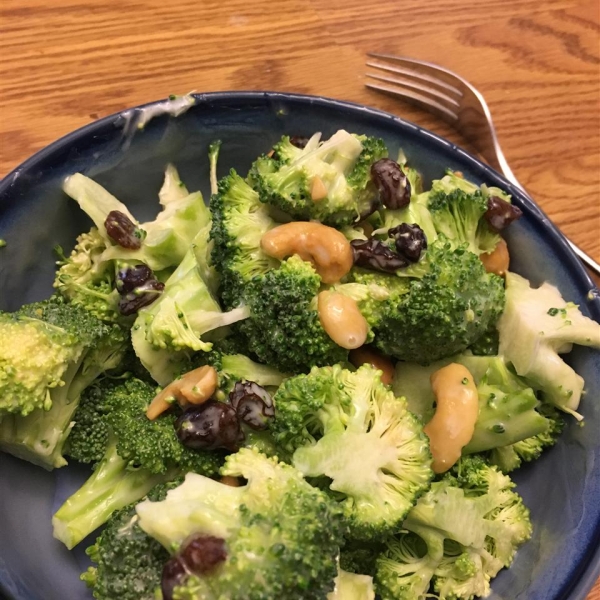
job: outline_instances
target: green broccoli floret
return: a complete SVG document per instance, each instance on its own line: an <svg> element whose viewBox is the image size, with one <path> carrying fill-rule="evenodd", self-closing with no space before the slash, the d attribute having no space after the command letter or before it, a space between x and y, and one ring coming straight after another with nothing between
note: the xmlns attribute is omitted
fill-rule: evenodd
<svg viewBox="0 0 600 600"><path fill-rule="evenodd" d="M163 185L159 193L159 199L162 210L153 221L140 224L129 211L126 206L96 182L79 173L72 175L64 181L63 190L76 201L92 220L106 244L106 249L101 256L101 260L106 261L120 260L142 262L156 272L178 265L182 261L198 231L210 221L210 215L200 192L189 193L181 181L174 166L168 164ZM116 210L124 214L137 227L137 235L143 240L140 249L127 249L117 244L107 233L104 223L109 213Z"/></svg>
<svg viewBox="0 0 600 600"><path fill-rule="evenodd" d="M383 540L373 541L370 543L363 541L348 540L340 551L340 569L353 573L367 575L374 577L376 570L376 561L378 557L384 550Z"/></svg>
<svg viewBox="0 0 600 600"><path fill-rule="evenodd" d="M140 526L172 553L179 552L190 534L216 537L225 541L226 557L215 572L202 575L191 573L174 588L173 597L178 600L206 599L263 600L278 598L289 600L303 600L308 590L312 599L325 600L332 589L337 570L336 562L343 530L339 508L320 491L309 485L295 469L250 449L243 449L229 456L222 471L223 475L244 477L248 483L240 487L230 487L199 475L188 474L183 485L169 492L163 502L144 501L136 506Z"/></svg>
<svg viewBox="0 0 600 600"><path fill-rule="evenodd" d="M327 595L327 600L375 600L375 594L372 577L364 575L347 572L340 569L336 578L334 591Z"/></svg>
<svg viewBox="0 0 600 600"><path fill-rule="evenodd" d="M371 164L387 156L387 149L381 139L364 136L355 136L341 129L327 141L320 143L320 134L316 134L303 149L295 149L286 137L275 148L275 158L261 157L253 166L248 177L258 193L261 201L282 210L294 218L303 220L314 219L333 226L340 226L359 220L361 214L370 208L372 203L377 201L377 190L370 177Z"/></svg>
<svg viewBox="0 0 600 600"><path fill-rule="evenodd" d="M116 262L104 260L103 254L107 247L105 240L94 226L88 233L84 233L79 236L75 247L68 257L64 256L61 248L56 249L62 256L58 262L59 268L56 274L54 285L58 292L73 305L82 307L93 315L104 321L115 322L122 320L118 307L119 294L115 287L115 272Z"/></svg>
<svg viewBox="0 0 600 600"><path fill-rule="evenodd" d="M469 350L476 356L494 356L498 355L499 345L499 334L496 325L494 324L479 338L474 343L469 346Z"/></svg>
<svg viewBox="0 0 600 600"><path fill-rule="evenodd" d="M59 509L53 517L54 535L70 549L106 521L114 511L140 499L154 486L191 471L211 476L217 473L223 461L223 454L219 452L196 451L183 446L177 437L174 425L176 414L168 412L152 421L146 417L145 411L156 394L156 389L142 381L132 378L105 391L103 399L110 434L105 455L89 479Z"/></svg>
<svg viewBox="0 0 600 600"><path fill-rule="evenodd" d="M72 418L83 390L105 371L116 367L124 354L127 342L126 335L118 326L104 324L80 307L66 305L62 299L55 297L49 300L24 306L16 313L0 313L0 412L4 414L0 420L0 449L48 469L64 466L67 462L62 455L63 447L72 426Z"/></svg>
<svg viewBox="0 0 600 600"><path fill-rule="evenodd" d="M293 256L282 263L278 269L271 270L262 277L256 277L246 284L243 297L250 310L250 318L240 324L239 329L246 338L249 350L258 357L260 361L287 372L297 372L307 370L312 366L334 364L346 360L348 352L336 344L325 331L320 321L316 303L316 298L320 288L321 280L310 263L304 261L297 256Z"/></svg>
<svg viewBox="0 0 600 600"><path fill-rule="evenodd" d="M268 213L267 207L261 203L256 192L232 169L230 174L219 182L219 193L211 196L210 207L212 218L211 240L214 244L212 252L212 261L221 278L220 294L225 308L230 309L239 305L245 285L257 275L262 275L279 263L265 254L260 247L260 242L263 235L275 225Z"/></svg>
<svg viewBox="0 0 600 600"><path fill-rule="evenodd" d="M418 421L408 410L404 399L395 397L380 381L380 373L369 366L363 366L354 373L337 365L333 367L315 368L307 375L302 375L286 380L275 395L276 416L272 428L275 437L285 450L293 453L292 464L308 477L327 477L332 495L340 501L354 538L370 540L383 537L395 531L417 498L428 486L432 476L428 439Z"/></svg>
<svg viewBox="0 0 600 600"><path fill-rule="evenodd" d="M544 450L553 446L557 441L564 427L565 423L559 412L549 405L543 405L540 409L540 413L549 421L549 427L543 432L510 445L495 448L487 454L487 458L490 463L495 465L505 473L510 472L518 468L524 463L536 460L540 457Z"/></svg>
<svg viewBox="0 0 600 600"><path fill-rule="evenodd" d="M422 496L403 523L403 530L389 543L386 551L377 561L376 586L382 600L410 600L427 597L431 585L431 596L443 600L471 600L476 596L488 596L490 588L490 579L496 576L501 568L510 566L518 547L531 537L529 512L516 492L511 479L477 457L462 460L440 481L433 483L430 490Z"/></svg>
<svg viewBox="0 0 600 600"><path fill-rule="evenodd" d="M92 590L93 596L98 600L154 600L159 596L162 568L169 558L169 554L159 543L140 528L134 503L112 514L96 542L85 551L96 565L91 567L80 577ZM184 479L179 478L173 481L155 486L148 494L147 499L157 502L164 500L168 491L180 485Z"/></svg>
<svg viewBox="0 0 600 600"><path fill-rule="evenodd" d="M154 379L163 386L169 383L189 358L190 353L197 351L209 351L213 344L205 339L219 334L214 330L226 327L248 316L249 310L242 306L226 313L222 312L218 303L213 297L201 276L194 252L190 250L175 271L166 282L164 290L160 297L149 306L138 311L138 315L132 329L132 341L135 352Z"/></svg>
<svg viewBox="0 0 600 600"><path fill-rule="evenodd" d="M376 346L385 354L404 360L426 364L462 351L477 340L497 320L504 306L504 289L502 279L496 275L487 273L478 257L461 247L453 249L448 241L440 236L427 250L424 258L417 263L397 273L404 282L395 285L388 299L383 302L379 324L373 326Z"/></svg>
<svg viewBox="0 0 600 600"><path fill-rule="evenodd" d="M559 355L571 351L573 344L600 348L600 325L582 314L575 304L565 302L559 290L547 282L537 288L532 288L526 279L510 271L506 276L506 308L498 323L500 341L498 350L514 368L519 375L526 378L532 386L543 393L543 400L578 418L583 418L577 412L585 381Z"/></svg>

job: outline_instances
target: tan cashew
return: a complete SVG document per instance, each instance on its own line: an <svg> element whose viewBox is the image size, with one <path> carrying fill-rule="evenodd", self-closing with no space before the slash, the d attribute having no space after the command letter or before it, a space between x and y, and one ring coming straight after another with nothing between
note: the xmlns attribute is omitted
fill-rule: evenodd
<svg viewBox="0 0 600 600"><path fill-rule="evenodd" d="M424 428L424 432L430 437L430 446L433 457L433 469L435 473L442 473L446 471L456 463L460 457L462 449L472 438L479 410L477 389L472 376L468 369L462 365L453 363L440 369L431 375L431 383L437 404L434 416Z"/></svg>
<svg viewBox="0 0 600 600"><path fill-rule="evenodd" d="M353 264L353 253L349 242L343 234L335 229L316 222L291 222L274 228L267 232L261 239L261 248L267 255L282 260L296 254L306 261L311 262L324 283L330 284L338 281L349 272Z"/></svg>
<svg viewBox="0 0 600 600"><path fill-rule="evenodd" d="M502 237L496 247L492 252L480 254L480 259L488 273L494 273L503 277L508 270L510 258L506 241Z"/></svg>
<svg viewBox="0 0 600 600"><path fill-rule="evenodd" d="M217 388L218 382L218 375L216 370L210 366L204 366L187 373L183 376L167 385L152 401L148 407L146 413L148 419L153 420L170 408L173 402L177 401L180 405L184 406L188 404L200 404L206 401L213 395Z"/></svg>
<svg viewBox="0 0 600 600"><path fill-rule="evenodd" d="M364 346L359 348L352 350L349 355L350 362L357 368L364 364L368 364L381 371L382 372L381 381L386 385L390 385L392 382L394 374L394 366L390 358L379 353L374 349L369 346Z"/></svg>
<svg viewBox="0 0 600 600"><path fill-rule="evenodd" d="M331 339L340 346L346 349L356 349L365 343L368 332L368 324L360 312L356 303L352 298L339 293L327 290L319 293L318 298L318 312L321 324Z"/></svg>

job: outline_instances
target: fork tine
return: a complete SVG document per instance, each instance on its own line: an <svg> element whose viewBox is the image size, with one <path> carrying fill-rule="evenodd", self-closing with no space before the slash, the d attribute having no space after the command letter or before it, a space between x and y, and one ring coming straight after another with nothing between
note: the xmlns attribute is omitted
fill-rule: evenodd
<svg viewBox="0 0 600 600"><path fill-rule="evenodd" d="M388 63L379 62L379 63L369 61L366 64L371 67L410 77L423 81L435 86L439 87L460 97L463 95L461 90L437 78L415 70L414 68L411 69L392 65ZM374 56L379 60L383 60L381 57L385 55L375 55L369 54L369 56Z"/></svg>
<svg viewBox="0 0 600 600"><path fill-rule="evenodd" d="M407 68L423 77L428 77L432 79L432 83L445 87L449 86L456 93L463 95L461 87L472 87L461 77L449 70L434 64L406 57L397 56L383 53L366 53L370 57L385 61L390 61L397 65Z"/></svg>
<svg viewBox="0 0 600 600"><path fill-rule="evenodd" d="M388 77L377 74L366 73L366 76L378 80L396 84L419 91L431 96L436 100L445 104L449 104L451 108L460 106L459 102L453 98L433 88L423 85L416 81L410 79L406 79L402 77ZM370 63L367 63L368 66L374 66Z"/></svg>
<svg viewBox="0 0 600 600"><path fill-rule="evenodd" d="M437 114L446 121L452 124L458 119L457 115L449 109L433 99L408 89L402 89L397 82L393 86L376 84L366 82L365 86L369 88L387 93L401 98L418 106L426 106L428 111Z"/></svg>

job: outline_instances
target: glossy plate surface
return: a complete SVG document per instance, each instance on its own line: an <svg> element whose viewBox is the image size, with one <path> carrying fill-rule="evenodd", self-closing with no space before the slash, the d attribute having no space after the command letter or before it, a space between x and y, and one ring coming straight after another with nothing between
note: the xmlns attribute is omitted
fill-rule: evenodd
<svg viewBox="0 0 600 600"><path fill-rule="evenodd" d="M322 98L273 93L243 92L196 95L194 105L176 118L162 111L169 104L149 105L102 119L59 140L30 159L0 182L0 237L9 243L0 253L0 310L14 310L22 304L47 297L51 293L55 258L51 249L58 244L70 251L77 235L91 226L85 215L60 189L62 178L78 171L95 179L126 204L141 221L158 212L157 196L166 162L174 162L188 188L209 195L207 145L216 138L223 141L219 165L219 176L232 167L245 174L252 161L284 134L309 134L321 130L326 138L340 128L385 138L392 157L402 147L410 163L422 172L426 184L442 175L447 167L462 171L467 179L505 188L524 211L524 218L511 227L508 239L512 259L511 268L538 284L546 279L559 287L564 297L579 304L584 313L600 321L600 302L587 275L545 215L499 175L452 144L412 124L376 110ZM534 538L520 550L513 565L495 579L491 598L509 600L582 600L599 573L600 555L600 353L578 347L568 359L586 381L587 393L581 408L587 423L582 429L571 420L558 444L538 461L514 474L520 491L532 513ZM85 542L71 553L52 537L51 515L87 476L88 470L73 465L50 473L0 453L0 595L13 600L87 600L92 597L78 576L88 565L84 552ZM142 130L136 126L153 116Z"/></svg>

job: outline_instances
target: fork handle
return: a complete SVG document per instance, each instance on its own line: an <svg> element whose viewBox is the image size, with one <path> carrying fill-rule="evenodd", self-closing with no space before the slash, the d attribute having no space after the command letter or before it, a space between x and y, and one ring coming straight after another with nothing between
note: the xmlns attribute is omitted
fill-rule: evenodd
<svg viewBox="0 0 600 600"><path fill-rule="evenodd" d="M498 144L496 142L496 165L492 165L501 171L510 182L521 190L521 191L532 203L536 204L535 202L520 183L510 168ZM580 260L591 272L600 277L600 264L573 242L559 229L558 230L564 238L571 249L577 256Z"/></svg>

